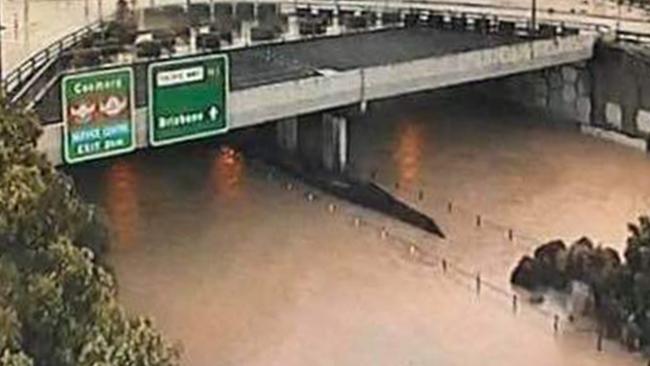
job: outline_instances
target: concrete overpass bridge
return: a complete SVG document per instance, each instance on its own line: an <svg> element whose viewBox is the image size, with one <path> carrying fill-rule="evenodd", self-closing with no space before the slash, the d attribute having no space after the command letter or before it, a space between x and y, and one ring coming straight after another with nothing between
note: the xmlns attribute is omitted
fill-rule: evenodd
<svg viewBox="0 0 650 366"><path fill-rule="evenodd" d="M255 42L244 22L237 36L241 40L232 42L211 53L226 54L230 59L228 106L228 130L235 130L267 123L277 123L279 144L289 150L298 149L299 116L322 111L323 116L321 149L324 165L333 169L343 169L346 163L347 139L345 112L352 109L365 110L368 102L423 91L481 81L558 66L583 62L592 58L595 41L612 30L607 24L547 21L531 27L530 17L520 17L516 9L507 9L501 19L491 12L469 13L463 4L452 6L437 3L393 2L381 4L361 1L310 1L306 3L281 4L278 12L286 14L287 24L285 31L279 38ZM65 47L61 47L58 53L50 49L46 61L31 61L42 65L31 72L19 71L21 81L6 80L7 94L12 101L25 103L39 114L44 122L44 133L39 146L54 163L64 163L63 155L65 138L61 104L61 75L76 73L62 57ZM100 69L126 66L134 72L134 140L137 148L150 148L149 93L147 69L154 59L131 59L116 65L104 65ZM300 28L301 17L321 14L328 18L328 29L322 34L303 34ZM340 16L345 12L354 17L374 14L375 23L352 29L342 26ZM192 51L188 54L168 57L179 60L190 59L198 54L210 53ZM392 24L383 24L384 14L397 14ZM209 4L209 16L214 16L216 4ZM77 40L72 40L67 48L75 48Z"/></svg>

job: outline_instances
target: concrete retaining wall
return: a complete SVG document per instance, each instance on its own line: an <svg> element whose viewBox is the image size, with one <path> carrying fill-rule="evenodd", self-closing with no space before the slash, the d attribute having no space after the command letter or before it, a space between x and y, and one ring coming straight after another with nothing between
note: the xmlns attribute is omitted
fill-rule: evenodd
<svg viewBox="0 0 650 366"><path fill-rule="evenodd" d="M608 43L598 43L595 49L593 58L587 62L573 63L496 80L481 86L486 93L495 94L528 106L541 108L567 121L579 123L583 132L598 137L640 149L647 150L647 142L650 138L650 54L644 54L633 46Z"/></svg>
<svg viewBox="0 0 650 366"><path fill-rule="evenodd" d="M589 68L586 62L581 62L550 67L546 69L513 76L492 82L484 87L484 91L490 95L495 95L532 107L545 109L563 120L574 121L584 124L589 124L591 119L591 76Z"/></svg>
<svg viewBox="0 0 650 366"><path fill-rule="evenodd" d="M650 54L644 54L632 46L599 44L596 48L595 56L592 65L594 80L593 101L594 105L593 124L598 126L611 127L618 129L631 136L650 138Z"/></svg>

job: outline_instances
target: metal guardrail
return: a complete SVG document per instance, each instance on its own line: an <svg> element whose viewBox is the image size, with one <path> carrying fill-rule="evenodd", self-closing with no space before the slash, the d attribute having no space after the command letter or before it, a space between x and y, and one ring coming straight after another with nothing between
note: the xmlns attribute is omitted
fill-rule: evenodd
<svg viewBox="0 0 650 366"><path fill-rule="evenodd" d="M10 102L15 102L16 98L30 82L34 76L38 74L40 70L60 58L62 54L78 44L85 37L101 29L103 23L97 22L86 26L66 35L45 48L38 51L9 72L2 81L2 89L3 95L7 97Z"/></svg>

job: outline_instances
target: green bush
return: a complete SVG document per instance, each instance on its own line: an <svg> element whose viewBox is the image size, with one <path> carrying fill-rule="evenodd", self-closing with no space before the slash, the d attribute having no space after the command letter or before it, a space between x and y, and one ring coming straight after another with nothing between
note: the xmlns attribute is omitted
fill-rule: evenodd
<svg viewBox="0 0 650 366"><path fill-rule="evenodd" d="M522 259L512 273L511 283L531 289L548 288L566 289L564 285L572 281L580 281L589 286L594 297L595 307L593 315L598 321L605 335L620 338L622 342L632 349L650 349L650 218L642 215L636 224L628 224L629 233L623 261L614 249L594 245L588 238L581 238L567 248L555 241L542 245L536 250L534 259L527 256Z"/></svg>
<svg viewBox="0 0 650 366"><path fill-rule="evenodd" d="M36 142L41 132L35 116L5 107L0 100L0 366L54 365L61 366L94 365L138 365L167 366L178 365L178 349L166 342L147 319L129 317L116 301L116 286L113 277L98 263L97 258L104 250L107 238L106 230L96 210L81 199L75 191L72 182L52 167L42 155L36 151Z"/></svg>

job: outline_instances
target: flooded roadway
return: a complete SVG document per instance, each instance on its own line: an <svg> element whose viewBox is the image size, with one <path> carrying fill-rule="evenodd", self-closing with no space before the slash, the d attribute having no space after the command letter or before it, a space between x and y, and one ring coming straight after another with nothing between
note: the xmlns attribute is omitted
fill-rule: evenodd
<svg viewBox="0 0 650 366"><path fill-rule="evenodd" d="M510 299L485 289L477 296L471 279L418 263L393 237L412 239L423 252L434 254L507 290L508 273L518 258L535 244L531 237L573 239L587 232L596 240L622 246L626 223L647 210L650 202L650 160L642 153L585 136L544 114L501 103L490 103L469 93L443 91L434 94L372 104L369 114L350 123L352 172L361 176L377 175L375 180L437 219L446 231L450 240L440 240L390 219L320 194L313 202L304 197L312 189L296 182L287 190L288 179L228 146L228 141L157 150L75 168L73 174L83 194L106 209L114 236L109 259L116 272L122 301L131 312L150 314L171 339L182 341L186 365L612 365L641 365L644 361L606 342L604 352L596 352L593 334L562 323L558 334L554 334L550 317L523 303L514 315ZM516 240L509 242L503 229L513 228ZM482 214L483 226L475 227L475 214ZM385 227L390 237L382 238L379 227ZM361 217L363 224L358 228L352 218ZM447 211L447 202L454 202L451 214ZM333 213L327 208L333 201L337 205ZM562 315L560 308L544 307Z"/></svg>

